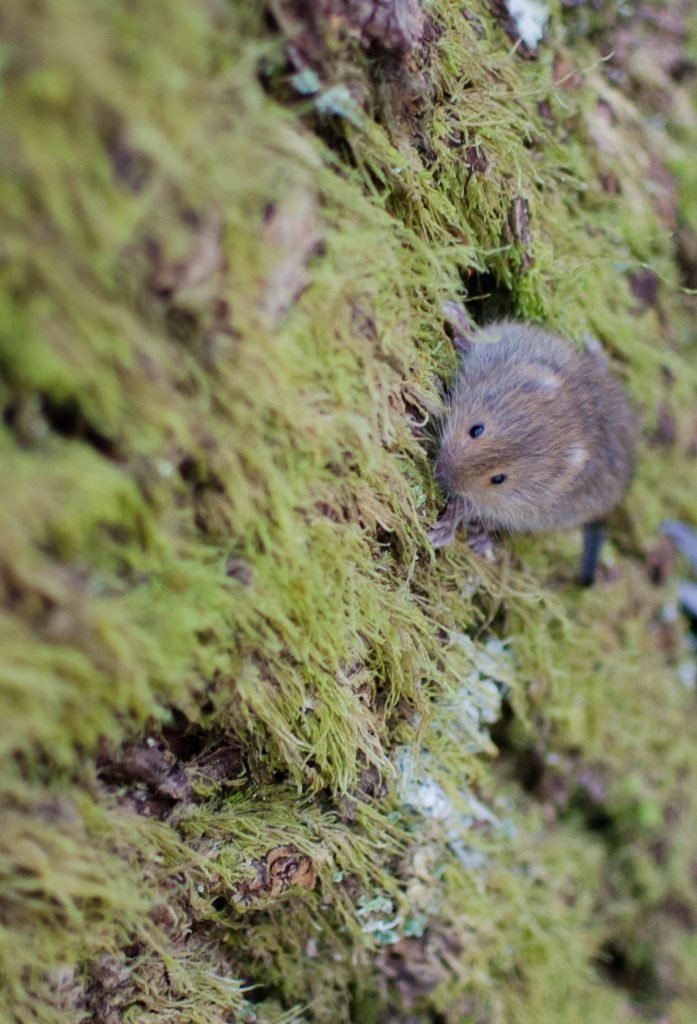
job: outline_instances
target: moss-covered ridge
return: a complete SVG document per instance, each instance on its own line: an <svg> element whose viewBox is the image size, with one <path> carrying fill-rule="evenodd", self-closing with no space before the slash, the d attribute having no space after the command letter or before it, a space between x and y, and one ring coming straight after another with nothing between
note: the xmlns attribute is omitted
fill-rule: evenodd
<svg viewBox="0 0 697 1024"><path fill-rule="evenodd" d="M50 0L7 7L3 76L0 391L4 488L0 509L2 784L0 943L5 1015L13 1021L536 1021L632 1019L636 999L650 1016L687 1021L693 1004L694 836L691 664L668 587L650 584L643 558L662 516L689 517L693 493L694 338L679 281L694 224L689 202L678 203L662 161L668 154L680 195L689 193L690 83L656 62L648 83L634 67L598 63L624 24L602 10L592 25L555 9L536 60L524 61L485 6L436 2L405 38L356 32L349 5L311 31L290 5L274 4L271 17L232 4L149 6ZM435 558L424 534L439 505L431 480L429 428L454 361L441 319L443 300L468 297L475 315L499 310L541 320L576 339L599 336L642 411L646 441L626 515L592 594L571 586L578 539L564 536L506 543L496 567L480 562L461 544Z"/></svg>

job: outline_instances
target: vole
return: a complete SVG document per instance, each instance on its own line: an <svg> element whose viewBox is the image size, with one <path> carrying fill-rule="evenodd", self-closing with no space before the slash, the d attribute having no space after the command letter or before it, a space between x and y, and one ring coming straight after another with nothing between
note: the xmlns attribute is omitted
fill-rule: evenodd
<svg viewBox="0 0 697 1024"><path fill-rule="evenodd" d="M460 520L467 524L470 544L482 552L490 543L490 535L497 532L532 533L584 526L584 545L579 581L588 586L594 580L605 515L620 501L632 474L635 443L635 419L622 386L609 374L602 353L577 349L565 340L536 326L503 320L474 331L461 308L449 303L445 313L456 328L455 343L462 357L443 424L435 467L435 479L450 496L446 511L428 534L435 548L451 543Z"/></svg>

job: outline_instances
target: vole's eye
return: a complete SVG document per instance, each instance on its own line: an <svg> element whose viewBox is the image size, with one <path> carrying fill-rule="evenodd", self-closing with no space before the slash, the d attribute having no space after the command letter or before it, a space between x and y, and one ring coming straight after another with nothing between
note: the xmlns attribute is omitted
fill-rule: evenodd
<svg viewBox="0 0 697 1024"><path fill-rule="evenodd" d="M491 479L491 483L495 485L502 484L506 479L506 475L501 473L494 475Z"/></svg>
<svg viewBox="0 0 697 1024"><path fill-rule="evenodd" d="M476 438L480 436L484 431L484 424L475 424L470 428L469 433L472 438Z"/></svg>

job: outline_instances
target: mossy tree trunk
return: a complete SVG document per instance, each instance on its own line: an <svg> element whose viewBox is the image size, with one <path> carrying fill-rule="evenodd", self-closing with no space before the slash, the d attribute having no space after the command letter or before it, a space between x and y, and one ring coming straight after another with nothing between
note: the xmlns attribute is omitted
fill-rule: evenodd
<svg viewBox="0 0 697 1024"><path fill-rule="evenodd" d="M415 1022L545 1024L694 1019L697 843L694 660L678 611L661 518L694 519L696 429L694 300L684 287L697 281L696 17L691 4L527 4L351 0L142 4L113 0L8 0L2 13L1 101L0 388L3 493L0 502L0 697L3 725L0 934L2 1020L21 1022ZM578 535L503 540L488 563L460 542L435 555L425 535L443 503L430 472L441 394L456 364L442 315L445 301L463 301L478 321L502 314L541 322L580 343L599 338L642 415L643 439L635 481L591 592L573 584Z"/></svg>

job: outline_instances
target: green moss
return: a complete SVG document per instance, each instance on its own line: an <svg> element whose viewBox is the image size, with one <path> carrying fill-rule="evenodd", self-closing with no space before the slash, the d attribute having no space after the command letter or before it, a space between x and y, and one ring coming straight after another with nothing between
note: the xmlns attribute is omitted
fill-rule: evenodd
<svg viewBox="0 0 697 1024"><path fill-rule="evenodd" d="M284 6L275 4L280 30L243 5L129 7L115 1L45 0L37 6L10 3L2 64L0 326L0 449L5 477L0 512L0 685L3 827L0 837L0 1013L13 1021L264 1022L420 1020L574 1022L629 1018L638 999L648 1013L690 1020L694 789L693 698L679 670L692 659L669 586L649 583L644 559L663 517L693 517L695 362L690 300L681 290L693 224L691 150L696 116L685 84L632 71L620 90L598 58L615 13L553 10L548 39L533 62L516 54L486 5L438 1L428 9L435 28L423 64L370 60L328 22L320 27L315 78L298 79L283 46ZM546 323L580 343L598 336L637 404L645 434L632 491L604 554L606 573L590 593L573 586L577 536L505 540L491 565L459 543L434 556L425 534L441 502L430 475L434 425L455 360L442 324L442 302L460 298L485 317L505 313ZM315 887L270 880L270 854L281 849L317 874ZM635 274L648 268L657 278L656 300L642 303L631 291ZM651 441L666 409L676 422L674 443ZM677 186L677 208L661 163L667 158Z"/></svg>

